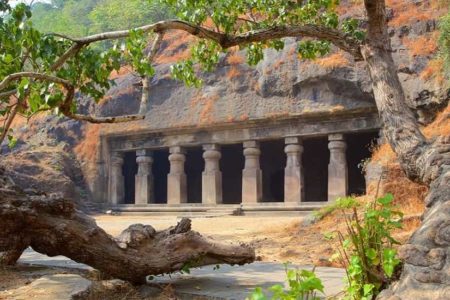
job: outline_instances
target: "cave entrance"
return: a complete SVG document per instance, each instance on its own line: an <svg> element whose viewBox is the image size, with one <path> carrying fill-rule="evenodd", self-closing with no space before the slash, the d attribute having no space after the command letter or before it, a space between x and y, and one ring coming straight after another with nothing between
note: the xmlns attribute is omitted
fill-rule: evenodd
<svg viewBox="0 0 450 300"><path fill-rule="evenodd" d="M364 175L363 162L371 157L371 149L379 137L379 132L365 132L363 133L346 134L346 140L347 146L346 155L348 167L348 195L361 195L366 193L366 184Z"/></svg>
<svg viewBox="0 0 450 300"><path fill-rule="evenodd" d="M280 139L281 140L276 140L264 141L260 143L261 155L261 163L262 177L263 193L262 202L284 202L284 170L286 163L286 156L284 150L285 145L284 140Z"/></svg>
<svg viewBox="0 0 450 300"><path fill-rule="evenodd" d="M316 202L327 201L328 193L328 164L329 162L328 137L317 137L315 138L308 138L303 141L304 151L302 157L302 161L304 173L304 180L305 202Z"/></svg>
<svg viewBox="0 0 450 300"><path fill-rule="evenodd" d="M222 204L240 204L242 201L242 170L244 169L245 159L243 155L243 148L242 144L232 144L228 145L222 145L221 150L220 169L222 173Z"/></svg>
<svg viewBox="0 0 450 300"><path fill-rule="evenodd" d="M162 149L158 150L153 150L153 157L154 161L152 167L152 172L154 180L154 202L160 204L167 204L167 177L170 170L170 163L168 159L169 153L168 149Z"/></svg>
<svg viewBox="0 0 450 300"><path fill-rule="evenodd" d="M205 165L203 157L203 151L201 147L193 147L187 149L186 153L186 157L185 170L187 178L187 203L202 203L202 174Z"/></svg>
<svg viewBox="0 0 450 300"><path fill-rule="evenodd" d="M124 152L124 162L122 166L122 173L124 177L124 204L135 204L135 175L136 177L138 167L136 161L136 151Z"/></svg>

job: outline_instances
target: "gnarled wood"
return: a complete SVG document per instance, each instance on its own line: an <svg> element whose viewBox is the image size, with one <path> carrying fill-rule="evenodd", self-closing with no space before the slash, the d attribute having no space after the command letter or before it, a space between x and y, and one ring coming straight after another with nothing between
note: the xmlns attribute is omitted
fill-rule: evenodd
<svg viewBox="0 0 450 300"><path fill-rule="evenodd" d="M450 295L450 197L450 137L443 137L436 141L428 141L421 132L416 119L406 103L404 94L391 53L390 39L387 30L385 0L364 0L368 18L368 34L365 45L361 46L361 53L369 68L376 103L383 125L384 134L395 152L404 171L410 179L427 184L430 188L426 201L428 208L423 217L422 225L413 235L408 243L401 248L399 253L405 264L399 282L382 293L379 298L396 299L448 299Z"/></svg>
<svg viewBox="0 0 450 300"><path fill-rule="evenodd" d="M157 233L151 226L139 224L132 225L116 238L109 235L102 229L98 227L93 219L81 212L75 209L73 203L55 196L37 195L30 196L13 186L0 188L0 251L16 250L18 244L23 248L30 246L37 252L51 256L62 255L75 261L89 265L108 275L135 283L145 283L146 276L173 272L181 270L184 266L195 267L212 264L226 263L231 265L250 263L255 260L255 253L252 248L244 244L235 245L231 244L222 244L202 236L196 232L191 230L190 220L184 219L176 226ZM0 168L0 178L2 172Z"/></svg>

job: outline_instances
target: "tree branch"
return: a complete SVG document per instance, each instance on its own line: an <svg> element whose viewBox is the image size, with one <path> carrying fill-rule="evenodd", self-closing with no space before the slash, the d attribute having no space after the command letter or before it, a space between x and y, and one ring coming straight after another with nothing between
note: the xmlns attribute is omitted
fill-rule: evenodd
<svg viewBox="0 0 450 300"><path fill-rule="evenodd" d="M115 123L126 122L143 119L146 117L143 115L131 115L108 117L98 117L87 115L77 114L72 112L72 105L75 93L75 87L67 80L54 76L40 73L32 72L19 72L6 76L2 82L0 82L0 90L7 87L9 83L13 81L17 81L25 77L30 78L37 80L52 82L62 85L66 91L65 99L59 107L62 113L66 116L73 119L91 122L92 123Z"/></svg>
<svg viewBox="0 0 450 300"><path fill-rule="evenodd" d="M149 80L148 76L142 76L142 90L141 101L139 111L140 114L144 114L147 112L148 100L150 91L150 87ZM160 32L162 33L158 33L156 38L155 39L147 56L147 60L149 64L152 64L154 58L161 45L164 36L164 32Z"/></svg>
<svg viewBox="0 0 450 300"><path fill-rule="evenodd" d="M210 29L183 21L177 20L168 20L135 28L134 30L141 30L144 32L161 32L169 30L181 30L198 37L215 41L225 49L238 45L243 45L255 42L260 42L287 37L305 37L316 38L326 40L332 43L341 49L353 55L357 60L362 58L360 52L360 44L353 38L337 30L322 26L312 25L284 26L278 26L266 29L256 30L236 35L231 35L214 31ZM78 44L86 45L92 43L107 40L124 38L129 36L130 30L122 30L102 33L80 38L66 38Z"/></svg>

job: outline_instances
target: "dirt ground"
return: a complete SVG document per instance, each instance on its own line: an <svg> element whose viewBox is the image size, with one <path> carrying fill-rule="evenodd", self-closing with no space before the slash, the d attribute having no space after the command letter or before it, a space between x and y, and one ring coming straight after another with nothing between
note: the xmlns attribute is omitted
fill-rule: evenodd
<svg viewBox="0 0 450 300"><path fill-rule="evenodd" d="M209 236L219 241L242 242L249 243L255 247L257 255L262 261L279 262L290 262L298 264L314 264L323 259L326 259L332 251L331 247L323 237L323 234L318 230L310 231L302 225L305 217L299 216L290 216L278 217L264 216L260 217L246 216L223 216L225 217L203 218L192 218L192 224L193 230L197 231L204 235ZM128 226L135 223L150 224L157 230L161 230L176 224L179 219L175 217L133 216L112 216L102 215L96 217L97 223L109 233L115 236Z"/></svg>
<svg viewBox="0 0 450 300"><path fill-rule="evenodd" d="M327 216L320 221L313 224L307 224L307 217L297 216L271 217L231 216L208 218L192 218L192 226L194 230L219 241L242 242L250 244L255 248L258 258L262 261L283 263L288 262L301 265L332 266L339 266L331 263L328 259L334 252L335 246L324 238L324 234L331 231L342 229L343 221L337 212ZM94 216L98 224L110 234L116 236L131 224L139 223L152 225L158 231L174 225L180 220L174 216L121 216L99 215ZM9 268L0 268L0 292L18 287L29 283L43 275L62 273L84 273L78 270L19 266ZM418 218L414 217L405 223L405 229L397 233L397 238L401 241L405 241L411 233L419 224ZM126 297L113 298L101 296L94 299L143 299L130 297L130 293L137 293L132 289L124 290ZM79 274L85 277L90 277L90 274ZM103 295L106 291L100 290L99 294ZM117 293L106 292L108 295Z"/></svg>

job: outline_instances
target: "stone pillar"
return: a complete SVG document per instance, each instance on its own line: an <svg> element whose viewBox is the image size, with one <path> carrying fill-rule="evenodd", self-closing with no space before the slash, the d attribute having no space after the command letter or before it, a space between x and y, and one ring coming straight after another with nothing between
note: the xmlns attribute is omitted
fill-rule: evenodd
<svg viewBox="0 0 450 300"><path fill-rule="evenodd" d="M348 173L346 155L346 143L343 134L330 134L328 146L330 151L330 159L328 167L328 201L335 201L337 198L342 197L347 195L348 187Z"/></svg>
<svg viewBox="0 0 450 300"><path fill-rule="evenodd" d="M111 158L110 181L110 200L112 205L116 205L119 204L124 203L125 192L124 187L124 177L122 173L122 168L124 160L123 157L123 153L117 152L113 152Z"/></svg>
<svg viewBox="0 0 450 300"><path fill-rule="evenodd" d="M186 160L184 152L181 147L176 146L170 148L170 153L169 157L170 165L170 172L168 175L168 179L167 204L179 204L187 202L187 180L186 175L184 169L185 160Z"/></svg>
<svg viewBox="0 0 450 300"><path fill-rule="evenodd" d="M202 175L202 204L218 204L222 203L222 174L219 165L219 161L221 157L221 153L218 145L214 144L203 145L204 152L203 155L205 162L205 169Z"/></svg>
<svg viewBox="0 0 450 300"><path fill-rule="evenodd" d="M152 167L153 161L152 152L147 150L139 150L135 152L137 156L136 161L138 166L138 170L135 179L135 204L140 205L151 203L154 203L154 190L153 186L154 184L153 180Z"/></svg>
<svg viewBox="0 0 450 300"><path fill-rule="evenodd" d="M262 198L262 172L260 168L260 156L261 152L259 148L259 143L256 141L246 141L243 145L244 147L245 165L242 176L242 204L251 204L261 202Z"/></svg>
<svg viewBox="0 0 450 300"><path fill-rule="evenodd" d="M286 146L285 147L285 152L287 156L285 171L284 194L284 203L298 203L302 202L304 198L303 191L303 174L301 156L303 152L303 147L299 138L295 137L290 137L285 139Z"/></svg>

